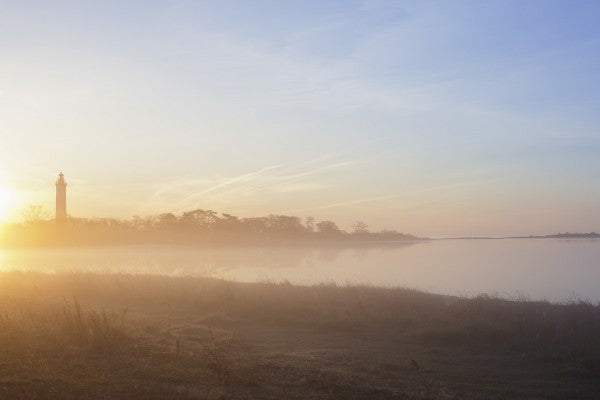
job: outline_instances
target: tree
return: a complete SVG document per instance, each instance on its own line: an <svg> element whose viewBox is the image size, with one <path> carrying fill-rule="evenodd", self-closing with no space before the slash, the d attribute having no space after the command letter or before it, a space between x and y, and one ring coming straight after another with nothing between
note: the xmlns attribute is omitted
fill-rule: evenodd
<svg viewBox="0 0 600 400"><path fill-rule="evenodd" d="M361 221L357 221L356 223L352 225L354 235L355 234L363 234L368 233L368 225L365 223Z"/></svg>
<svg viewBox="0 0 600 400"><path fill-rule="evenodd" d="M134 215L129 222L129 225L135 230L141 231L143 228L143 218L137 215Z"/></svg>
<svg viewBox="0 0 600 400"><path fill-rule="evenodd" d="M304 228L299 217L282 215L274 215L272 214L267 216L265 221L266 227L269 231L275 232L290 233L296 233L303 232L305 228Z"/></svg>
<svg viewBox="0 0 600 400"><path fill-rule="evenodd" d="M305 219L305 225L309 232L314 232L315 230L315 218L311 216L307 216Z"/></svg>
<svg viewBox="0 0 600 400"><path fill-rule="evenodd" d="M264 233L266 230L266 217L253 217L251 218L244 218L242 221L242 225L245 230L255 233Z"/></svg>
<svg viewBox="0 0 600 400"><path fill-rule="evenodd" d="M157 218L156 224L158 229L161 230L174 230L178 225L178 220L176 216L172 213L161 213Z"/></svg>
<svg viewBox="0 0 600 400"><path fill-rule="evenodd" d="M320 222L316 224L316 228L319 233L328 234L337 234L341 233L341 231L335 222L327 220Z"/></svg>
<svg viewBox="0 0 600 400"><path fill-rule="evenodd" d="M181 226L187 229L194 230L210 231L213 230L215 224L219 219L216 212L212 210L207 210L198 209L183 213L179 220Z"/></svg>
<svg viewBox="0 0 600 400"><path fill-rule="evenodd" d="M227 213L222 213L222 217L216 221L215 230L228 231L236 231L241 227L241 223L238 217Z"/></svg>
<svg viewBox="0 0 600 400"><path fill-rule="evenodd" d="M23 212L23 216L25 223L30 224L36 224L44 221L48 219L49 215L47 211L40 205L29 205Z"/></svg>

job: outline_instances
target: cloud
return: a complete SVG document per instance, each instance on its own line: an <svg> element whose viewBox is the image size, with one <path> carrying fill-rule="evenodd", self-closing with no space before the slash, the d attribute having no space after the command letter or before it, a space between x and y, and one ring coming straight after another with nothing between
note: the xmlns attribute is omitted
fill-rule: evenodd
<svg viewBox="0 0 600 400"><path fill-rule="evenodd" d="M359 164L361 160L348 160L335 162L329 161L330 157L321 157L293 166L286 166L282 164L271 165L256 170L220 180L213 180L201 178L179 178L172 182L162 183L154 190L147 200L138 210L142 212L161 210L182 211L190 208L201 207L201 203L218 201L223 202L245 198L258 198L265 195L278 193L283 194L324 189L329 187L321 181L321 176L332 171L351 168Z"/></svg>
<svg viewBox="0 0 600 400"><path fill-rule="evenodd" d="M376 196L363 197L355 199L337 202L321 205L286 211L286 213L292 213L292 214L309 211L313 211L354 205L359 204L374 202L389 200L406 197L417 194L422 194L442 190L453 189L459 187L468 186L480 183L479 181L468 181L470 182L465 182L443 185L416 190L409 191L401 193L396 193L384 195Z"/></svg>
<svg viewBox="0 0 600 400"><path fill-rule="evenodd" d="M308 191L323 190L329 186L322 184L314 182L309 182L307 183L286 184L278 186L276 190L281 193L291 193Z"/></svg>

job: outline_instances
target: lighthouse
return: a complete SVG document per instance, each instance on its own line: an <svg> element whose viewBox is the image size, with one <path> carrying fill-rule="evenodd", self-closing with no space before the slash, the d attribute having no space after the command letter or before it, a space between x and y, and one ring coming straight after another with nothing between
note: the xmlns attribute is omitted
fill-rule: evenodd
<svg viewBox="0 0 600 400"><path fill-rule="evenodd" d="M61 171L55 184L56 188L56 201L55 222L58 224L62 224L66 223L67 218L66 199L66 188L67 184L64 178L64 175Z"/></svg>

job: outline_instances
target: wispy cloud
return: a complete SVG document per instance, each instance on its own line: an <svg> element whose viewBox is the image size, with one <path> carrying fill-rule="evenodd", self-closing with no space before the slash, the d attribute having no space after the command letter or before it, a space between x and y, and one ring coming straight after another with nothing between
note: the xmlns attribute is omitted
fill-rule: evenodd
<svg viewBox="0 0 600 400"><path fill-rule="evenodd" d="M311 207L302 208L289 211L291 213L297 213L309 211L313 211L333 208L352 205L364 203L380 201L392 199L401 197L406 194L389 194L391 195L375 196L362 198L345 201L338 202L322 205Z"/></svg>
<svg viewBox="0 0 600 400"><path fill-rule="evenodd" d="M311 191L322 190L327 188L328 186L320 183L314 182L308 182L306 183L300 183L284 184L277 186L276 190L281 193L289 193Z"/></svg>
<svg viewBox="0 0 600 400"><path fill-rule="evenodd" d="M160 209L178 212L189 208L200 207L207 201L237 200L241 196L245 197L279 193L293 193L319 190L328 187L321 180L321 176L333 171L351 168L358 165L361 161L357 159L333 162L327 157L320 157L317 159L309 160L298 165L291 165L275 164L235 176L219 180L186 177L177 179L172 182L162 183L152 193L144 204L139 209L140 213Z"/></svg>
<svg viewBox="0 0 600 400"><path fill-rule="evenodd" d="M417 194L423 194L442 190L453 189L459 187L474 185L480 182L468 181L470 182L465 182L443 185L421 189L422 190L414 190L401 193L396 193L384 195L376 196L363 197L355 199L331 203L316 206L285 211L294 214L309 211L315 211L340 207L345 207L358 204L376 202L408 197Z"/></svg>
<svg viewBox="0 0 600 400"><path fill-rule="evenodd" d="M223 181L200 191L192 193L175 205L174 209L179 210L184 207L191 202L211 192L242 182L246 182L251 181L267 171L274 170L283 166L279 164L262 168L256 171L251 172L243 174L233 178L227 179Z"/></svg>

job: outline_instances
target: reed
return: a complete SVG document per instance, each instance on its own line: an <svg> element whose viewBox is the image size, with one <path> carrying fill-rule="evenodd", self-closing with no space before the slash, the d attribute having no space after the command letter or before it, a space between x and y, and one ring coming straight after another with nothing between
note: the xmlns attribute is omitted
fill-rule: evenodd
<svg viewBox="0 0 600 400"><path fill-rule="evenodd" d="M48 275L35 273L13 272L0 275L0 398L30 399L173 398L191 399L222 398L435 398L584 398L600 391L600 306L579 301L561 304L486 296L463 298L437 295L399 288L327 284L299 287L286 282L239 283L207 278L87 274Z"/></svg>

